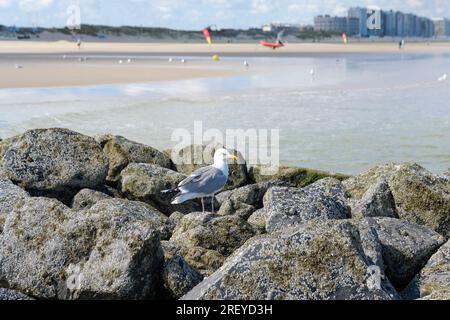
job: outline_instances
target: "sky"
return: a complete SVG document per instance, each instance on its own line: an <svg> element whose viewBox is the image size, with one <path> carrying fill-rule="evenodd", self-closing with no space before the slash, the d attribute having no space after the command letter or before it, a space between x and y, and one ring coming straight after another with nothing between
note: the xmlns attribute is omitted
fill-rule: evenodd
<svg viewBox="0 0 450 320"><path fill-rule="evenodd" d="M383 9L391 9L409 12L428 17L450 17L450 0L445 0L0 0L0 24L6 25L27 26L60 27L65 26L70 19L69 8L79 3L81 23L111 25L116 26L125 25L159 27L166 27L178 29L195 30L211 25L215 25L219 28L238 28L259 27L264 24L272 22L311 24L314 16L320 14L345 15L348 8L352 6L377 6Z"/></svg>

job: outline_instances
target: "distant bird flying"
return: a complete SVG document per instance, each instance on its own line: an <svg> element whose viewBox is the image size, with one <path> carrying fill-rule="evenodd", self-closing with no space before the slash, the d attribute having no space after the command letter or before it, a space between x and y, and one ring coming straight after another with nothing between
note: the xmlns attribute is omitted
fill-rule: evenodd
<svg viewBox="0 0 450 320"><path fill-rule="evenodd" d="M215 152L213 165L201 168L192 173L189 177L181 182L176 189L162 191L162 193L167 193L178 192L178 194L173 201L172 204L180 204L189 200L198 199L200 198L202 202L202 210L205 212L204 198L211 197L212 209L212 213L214 213L214 196L224 188L228 180L229 175L228 160L234 159L238 160L236 156L232 155L225 149L220 149Z"/></svg>

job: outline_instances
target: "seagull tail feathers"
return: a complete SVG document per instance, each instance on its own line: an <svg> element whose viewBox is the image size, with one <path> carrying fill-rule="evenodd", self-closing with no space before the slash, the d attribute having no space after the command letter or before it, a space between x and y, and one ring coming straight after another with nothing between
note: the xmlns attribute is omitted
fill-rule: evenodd
<svg viewBox="0 0 450 320"><path fill-rule="evenodd" d="M184 194L177 196L172 202L171 204L177 205L175 204L181 204L187 201L192 199L193 198L189 195L187 194Z"/></svg>

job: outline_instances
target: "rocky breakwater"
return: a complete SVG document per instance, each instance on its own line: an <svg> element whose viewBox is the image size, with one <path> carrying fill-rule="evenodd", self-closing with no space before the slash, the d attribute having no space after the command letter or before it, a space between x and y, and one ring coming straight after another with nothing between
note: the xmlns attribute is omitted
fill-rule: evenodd
<svg viewBox="0 0 450 320"><path fill-rule="evenodd" d="M450 182L448 175L437 176L416 164L386 164L354 177L298 168L283 168L276 175L264 176L259 168L249 168L244 164L230 164L231 178L226 190L217 196L217 214L200 213L197 200L175 206L161 191L175 186L197 167L191 164L192 150L209 150L203 146L191 146L173 158L151 147L112 135L93 138L65 129L33 130L0 142L0 299L305 299L309 300L332 299L449 299Z"/></svg>

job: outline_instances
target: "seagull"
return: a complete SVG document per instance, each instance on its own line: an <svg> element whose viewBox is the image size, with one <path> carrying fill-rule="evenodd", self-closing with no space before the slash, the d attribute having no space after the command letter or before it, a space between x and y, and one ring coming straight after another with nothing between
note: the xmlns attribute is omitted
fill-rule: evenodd
<svg viewBox="0 0 450 320"><path fill-rule="evenodd" d="M173 62L173 58L169 58L168 62L171 63Z"/></svg>
<svg viewBox="0 0 450 320"><path fill-rule="evenodd" d="M127 63L131 63L132 61L133 60L129 59L128 58Z"/></svg>
<svg viewBox="0 0 450 320"><path fill-rule="evenodd" d="M439 82L443 82L447 80L448 76L449 75L445 74L443 75L439 78L438 79Z"/></svg>
<svg viewBox="0 0 450 320"><path fill-rule="evenodd" d="M244 66L247 67L249 67L249 63L245 60L244 62Z"/></svg>
<svg viewBox="0 0 450 320"><path fill-rule="evenodd" d="M16 65L15 68L18 69L23 69L23 66L19 65Z"/></svg>
<svg viewBox="0 0 450 320"><path fill-rule="evenodd" d="M119 60L118 62L119 64L123 64L123 60Z"/></svg>
<svg viewBox="0 0 450 320"><path fill-rule="evenodd" d="M315 70L313 69L310 70L310 75L313 76L314 76L315 72Z"/></svg>
<svg viewBox="0 0 450 320"><path fill-rule="evenodd" d="M212 209L212 213L214 213L214 201L215 195L221 191L225 186L228 180L229 175L228 160L234 159L238 159L236 156L232 155L225 149L220 149L215 152L213 165L201 168L195 171L186 179L181 182L176 189L162 191L162 193L166 193L179 192L171 204L180 204L186 202L186 201L200 198L202 203L202 210L204 214L205 210L204 198L211 197Z"/></svg>
<svg viewBox="0 0 450 320"><path fill-rule="evenodd" d="M181 61L183 64L187 62L185 61L187 60L183 59Z"/></svg>

